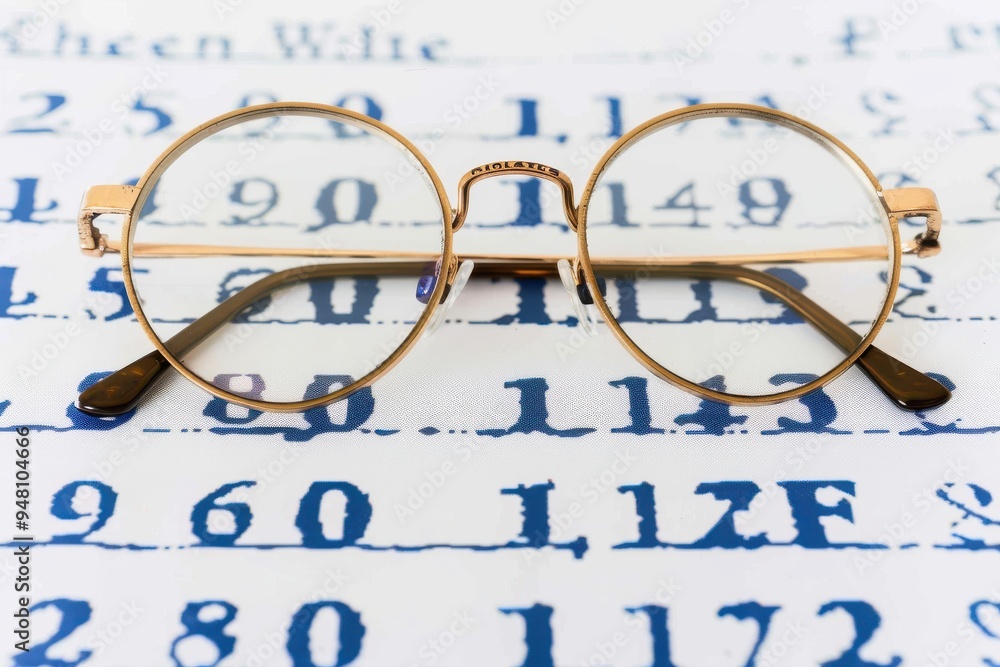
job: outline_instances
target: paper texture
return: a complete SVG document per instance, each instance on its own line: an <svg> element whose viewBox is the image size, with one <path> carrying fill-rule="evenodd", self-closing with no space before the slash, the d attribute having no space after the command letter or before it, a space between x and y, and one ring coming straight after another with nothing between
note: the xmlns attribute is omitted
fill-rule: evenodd
<svg viewBox="0 0 1000 667"><path fill-rule="evenodd" d="M318 4L239 1L147 3L16 1L0 9L0 342L0 437L4 439L2 580L3 660L13 665L460 665L503 666L1000 665L1000 508L997 324L1000 199L1000 11L988 2L696 3L564 2ZM942 253L928 260L904 257L896 306L876 342L881 348L954 388L948 405L916 414L896 409L857 368L800 401L764 407L719 407L672 387L645 371L604 327L593 339L567 324L574 312L558 279L472 279L443 325L366 393L311 414L263 414L223 403L172 373L133 414L111 419L88 418L72 406L80 387L151 350L125 296L118 256L84 257L77 250L76 212L86 186L134 181L173 139L219 113L275 99L339 104L380 118L424 150L454 201L461 174L494 160L529 159L564 169L581 192L596 161L620 133L663 111L704 101L754 102L807 117L853 148L886 186L934 188L943 210ZM468 226L455 236L457 253L508 251L574 256L576 248L553 185L527 192L511 178L476 185ZM29 529L16 528L17 428L30 430ZM30 535L30 591L18 592L18 536ZM30 653L15 648L21 596L30 597ZM293 338L292 350L323 349L323 332ZM885 288L872 273L853 276L847 291ZM525 225L524 198L535 191L542 206ZM245 392L254 386L250 369L231 386ZM120 231L111 220L98 225L114 239ZM177 317L199 315L177 300ZM921 229L904 222L904 240Z"/></svg>

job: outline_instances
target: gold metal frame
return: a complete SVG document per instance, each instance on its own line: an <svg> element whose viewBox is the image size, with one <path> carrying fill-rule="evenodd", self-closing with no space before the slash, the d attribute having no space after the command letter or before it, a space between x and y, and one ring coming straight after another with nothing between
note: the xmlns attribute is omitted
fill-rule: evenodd
<svg viewBox="0 0 1000 667"><path fill-rule="evenodd" d="M877 197L885 203L883 192L878 180L857 155L833 136L805 120L784 112L753 105L731 104L704 104L661 114L627 133L612 145L598 162L589 180L581 202L578 235L578 250L581 268L602 317L629 352L653 374L686 391L732 404L743 405L760 405L773 404L797 398L827 384L852 366L871 344L891 312L899 282L901 249L897 219L886 204L887 236L892 242L891 269L885 302L871 329L840 364L813 381L790 390L761 396L714 392L673 373L654 360L631 339L614 317L599 289L589 253L586 224L589 195L594 191L603 173L623 150L647 136L673 125L702 118L724 116L749 118L775 124L798 132L815 141L842 160L848 167L859 170L871 185Z"/></svg>
<svg viewBox="0 0 1000 667"><path fill-rule="evenodd" d="M426 158L417 147L387 125L351 110L314 103L273 103L248 107L223 114L205 123L179 138L159 156L130 191L119 194L115 191L88 190L81 215L81 239L89 238L84 244L94 246L83 250L111 249L96 229L88 229L95 214L113 212L124 213L121 248L123 278L130 303L141 326L160 354L182 375L206 391L230 402L261 410L271 411L298 412L326 405L346 397L363 387L370 386L376 379L396 365L422 334L436 305L440 302L449 283L445 280L438 280L427 304L412 330L396 349L377 367L354 383L325 396L294 402L257 401L218 388L188 369L154 332L137 297L132 274L133 239L135 234L135 222L158 177L188 149L202 139L237 124L281 115L310 116L333 120L371 131L405 149L419 164L430 178L441 204L442 220L449 221L452 214L444 186ZM442 266L449 266L452 259L452 225L443 224ZM101 201L100 194L115 192L118 198Z"/></svg>
<svg viewBox="0 0 1000 667"><path fill-rule="evenodd" d="M93 186L86 191L77 223L81 250L93 256L120 251L127 294L138 320L157 350L116 372L82 393L77 406L94 415L113 415L132 409L157 377L170 365L204 390L227 401L258 410L296 412L331 404L374 382L396 365L417 341L455 279L458 261L453 251L453 233L461 228L467 216L471 186L481 179L516 174L548 179L560 186L566 219L579 238L577 254L572 263L577 284L585 284L604 320L630 353L653 374L697 396L732 404L761 405L793 399L825 385L855 363L901 408L920 409L944 403L951 394L939 383L871 345L891 311L899 281L900 260L903 253L926 257L939 251L940 213L934 193L922 187L883 191L875 177L853 152L819 127L786 113L758 106L735 104L705 104L680 109L653 118L621 137L598 162L576 207L571 182L565 174L547 165L524 161L496 162L474 168L460 179L457 211L451 208L441 180L418 148L383 123L346 109L312 103L274 103L248 107L218 116L179 138L157 158L135 186ZM838 157L872 187L872 195L882 204L891 247L875 246L789 253L664 258L660 259L590 257L585 226L590 198L604 172L622 150L646 136L676 123L712 116L747 117L783 126L808 137ZM136 220L159 176L190 147L208 136L239 123L280 115L313 116L348 124L379 135L404 151L424 170L440 201L443 225L441 254L313 249L283 249L177 244L133 244ZM250 399L216 387L187 368L179 358L253 302L289 284L311 278L344 275L420 275L430 261L441 259L442 275L412 330L386 360L354 383L325 396L294 402L275 402ZM613 316L599 288L595 263L603 275L629 275L641 268L658 275L728 280L747 284L778 298L845 351L844 361L816 380L791 390L765 395L740 395L713 391L677 375L656 362L634 343ZM276 272L243 289L165 342L155 334L138 299L133 281L132 262L134 256L166 257L215 255L328 257L340 261ZM768 274L744 265L755 263L793 263L888 258L892 262L885 302L870 331L863 338L796 289ZM495 275L556 276L557 255L462 255L476 262L476 272ZM124 214L121 242L110 240L93 225L94 219L104 213ZM927 230L903 246L899 238L898 217L926 216Z"/></svg>

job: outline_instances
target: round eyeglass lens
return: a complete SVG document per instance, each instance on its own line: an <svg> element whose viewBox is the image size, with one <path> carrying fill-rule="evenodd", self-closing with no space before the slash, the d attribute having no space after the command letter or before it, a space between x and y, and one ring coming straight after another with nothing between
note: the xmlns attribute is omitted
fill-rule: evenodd
<svg viewBox="0 0 1000 667"><path fill-rule="evenodd" d="M606 307L625 335L646 357L681 378L714 391L747 396L766 396L794 389L839 368L879 319L886 300L894 255L888 218L864 169L836 145L807 128L776 116L734 112L664 122L624 145L600 173L585 214L586 247L598 281L606 283Z"/></svg>
<svg viewBox="0 0 1000 667"><path fill-rule="evenodd" d="M368 123L328 113L254 117L203 137L145 185L147 195L133 229L132 280L143 311L157 337L191 371L217 388L257 400L291 402L325 396L357 381L387 360L403 343L425 311L443 248L444 211L432 180L419 161L402 143Z"/></svg>

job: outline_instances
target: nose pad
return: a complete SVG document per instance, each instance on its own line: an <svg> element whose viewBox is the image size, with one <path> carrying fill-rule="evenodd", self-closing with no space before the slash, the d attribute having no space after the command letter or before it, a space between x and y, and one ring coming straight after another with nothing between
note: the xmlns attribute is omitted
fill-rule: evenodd
<svg viewBox="0 0 1000 667"><path fill-rule="evenodd" d="M461 262L449 287L444 300L432 315L425 331L424 337L431 335L444 321L448 312L454 304L462 290L467 283L474 269L474 262L469 259ZM418 281L417 292L417 299L426 304L439 276L439 270L437 268L435 276L424 276ZM421 292L426 292L425 298L421 299Z"/></svg>
<svg viewBox="0 0 1000 667"><path fill-rule="evenodd" d="M570 262L564 258L557 262L557 267L560 278L569 298L582 330L588 335L595 336L598 332L595 320L587 304L593 304L592 296L587 285L583 283L578 283Z"/></svg>

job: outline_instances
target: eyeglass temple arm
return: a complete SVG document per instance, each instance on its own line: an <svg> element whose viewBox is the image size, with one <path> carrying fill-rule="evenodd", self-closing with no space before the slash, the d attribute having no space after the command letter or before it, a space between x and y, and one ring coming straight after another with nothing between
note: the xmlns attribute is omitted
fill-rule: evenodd
<svg viewBox="0 0 1000 667"><path fill-rule="evenodd" d="M376 261L322 264L299 267L273 273L241 290L183 329L164 344L175 356L181 357L247 308L276 291L298 282L342 276L375 275L423 275L429 265L422 261ZM778 278L762 271L739 265L728 266L712 264L671 265L643 260L641 266L653 276L724 280L744 284L774 296L801 316L846 353L856 349L862 337L804 294ZM81 411L98 416L113 416L132 410L169 364L159 351L155 350L94 384L80 394L76 405ZM860 356L857 363L879 388L901 408L912 410L928 409L942 404L950 398L950 391L940 383L894 358L872 345ZM477 260L476 269L479 274L548 276L557 274L555 263L547 258L537 260L526 259ZM594 259L593 263L604 276L634 277L637 266L636 262L619 262Z"/></svg>
<svg viewBox="0 0 1000 667"><path fill-rule="evenodd" d="M693 265L689 267L677 267L677 277L726 280L747 285L774 296L811 324L846 353L853 352L862 341L863 337L803 293L780 279L768 273L742 266L705 266ZM856 362L882 392L901 408L909 410L919 410L940 406L950 399L951 393L943 384L905 364L873 345L869 345ZM608 270L602 269L602 275L608 275Z"/></svg>
<svg viewBox="0 0 1000 667"><path fill-rule="evenodd" d="M139 194L139 187L124 185L97 185L86 189L77 220L79 247L84 254L100 257L106 252L121 252L120 244L100 232L93 222L101 213L132 214ZM885 208L895 218L925 217L927 228L903 244L902 252L923 258L932 256L940 252L939 237L942 221L941 211L935 194L929 188L907 187L880 191ZM215 254L259 254L253 252L233 253L240 248L226 248L224 253L213 252L210 246L178 245L158 245L137 243L133 247L134 254L141 254L140 249L144 246L153 251L158 249L172 256ZM485 176L471 174L464 176L460 194L460 207L452 226L457 230L464 221L465 203L470 183ZM575 209L572 205L572 187L567 180L564 186L564 208L575 229ZM317 250L313 256L336 256L336 252ZM298 251L288 251L299 256L307 256ZM275 249L267 249L267 254L274 255ZM544 176L558 181L559 177Z"/></svg>
<svg viewBox="0 0 1000 667"><path fill-rule="evenodd" d="M858 364L885 394L903 408L916 410L937 406L949 400L950 392L939 383L891 357L874 346L869 346L859 359ZM81 410L96 415L116 415L132 409L168 364L157 350L101 380L83 392L78 403ZM108 239L92 222L103 213L129 214L133 211L139 192L138 187L123 185L100 185L91 187L85 192L78 219L79 245L84 254L100 256L107 252L120 252L120 244ZM903 253L926 257L939 253L938 235L941 227L941 215L936 196L928 188L900 188L881 191L885 207L895 218L926 217L926 230L904 245ZM283 285L307 279L299 268L287 272L289 281L272 287L269 281L281 274L273 274L235 295L179 333L166 344L177 354L202 340L244 308ZM857 334L806 297L779 280L778 290L766 290L792 307L843 349L850 350L856 347ZM189 246L146 246L135 244L132 253L179 255L233 254L232 249ZM520 272L524 275L550 275L555 272L554 259L552 265L541 270L537 266L525 268L522 261L506 267L500 262L491 263L497 273ZM763 272L743 267L717 267L723 274L727 268L767 283L773 278ZM357 274L363 270L332 264L329 276ZM404 270L408 273L420 274L426 264L417 261ZM369 263L368 271L384 273L384 268ZM821 258L813 256L784 261L815 261ZM314 256L337 256L337 252L319 251ZM273 249L268 252L243 252L248 255L276 254ZM735 258L731 261L747 263L746 258ZM481 274L488 263L479 262ZM787 296L784 292L799 294L801 298ZM219 321L209 327L213 317Z"/></svg>

